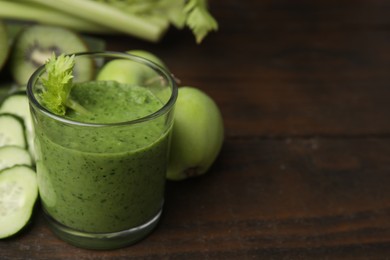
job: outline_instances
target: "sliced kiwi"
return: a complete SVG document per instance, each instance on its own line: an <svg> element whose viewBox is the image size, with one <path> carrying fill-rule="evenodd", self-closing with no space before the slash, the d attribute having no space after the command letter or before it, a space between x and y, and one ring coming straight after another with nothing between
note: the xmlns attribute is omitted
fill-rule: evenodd
<svg viewBox="0 0 390 260"><path fill-rule="evenodd" d="M88 51L88 47L79 34L64 28L44 25L35 25L26 28L20 32L15 41L10 59L10 67L11 73L15 81L22 85L27 83L29 78L35 70L46 62L53 52L58 56L62 53L68 54ZM83 59L82 62L78 62L75 66L74 71L74 80L80 82L89 80L92 78L94 70L94 64L91 60Z"/></svg>
<svg viewBox="0 0 390 260"><path fill-rule="evenodd" d="M5 25L4 24L1 20L0 23L0 70L2 69L8 56L9 50L8 36Z"/></svg>

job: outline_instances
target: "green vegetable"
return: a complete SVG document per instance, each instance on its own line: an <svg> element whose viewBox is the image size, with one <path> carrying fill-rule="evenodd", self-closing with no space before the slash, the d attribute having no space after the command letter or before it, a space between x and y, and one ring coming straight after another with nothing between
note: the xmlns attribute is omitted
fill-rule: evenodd
<svg viewBox="0 0 390 260"><path fill-rule="evenodd" d="M30 167L23 165L17 165L0 171L0 235L0 239L6 238L15 235L27 225L32 215L35 203L38 197L38 189L36 173Z"/></svg>
<svg viewBox="0 0 390 260"><path fill-rule="evenodd" d="M85 32L102 33L107 33L112 29L79 18L72 15L54 10L41 5L31 4L27 4L21 1L14 1L0 0L0 17L4 19L13 19L22 21L35 22L39 23L65 27L73 30Z"/></svg>
<svg viewBox="0 0 390 260"><path fill-rule="evenodd" d="M46 108L52 112L58 115L65 115L66 111L66 107L69 107L80 113L88 113L81 105L74 101L69 99L68 98L73 85L73 70L75 62L74 59L74 55L70 56L67 56L63 54L57 57L53 53L50 59L46 62L45 66L46 72L46 78L41 78L42 83L44 87L43 91L40 96L41 101Z"/></svg>
<svg viewBox="0 0 390 260"><path fill-rule="evenodd" d="M191 29L196 38L197 43L200 43L210 31L215 31L219 28L217 22L208 11L207 0L130 0L92 0L94 1L108 4L129 14L133 14L141 16L148 20L163 23L170 23L180 30L186 26L187 26Z"/></svg>
<svg viewBox="0 0 390 260"><path fill-rule="evenodd" d="M94 23L102 25L115 30L133 35L146 40L153 41L159 40L163 33L164 29L149 21L140 17L134 15L130 15L108 5L88 0L58 0L54 1L40 0L22 0L26 3L31 3L40 4L45 7L49 7L54 9Z"/></svg>
<svg viewBox="0 0 390 260"><path fill-rule="evenodd" d="M192 30L195 36L198 43L200 43L203 39L208 33L208 32L214 30L215 32L218 28L217 21L211 16L207 10L206 0L189 0L185 8L187 14L187 18L186 23Z"/></svg>
<svg viewBox="0 0 390 260"><path fill-rule="evenodd" d="M9 0L0 0L0 18L10 18L37 22L65 27L79 31L98 33L113 33L117 32L124 33L146 40L154 42L160 40L171 24L180 30L187 26L190 28L195 36L197 43L200 43L209 32L218 30L218 26L217 22L208 11L207 4L207 0L58 0L54 1L44 0L20 0L16 2Z"/></svg>

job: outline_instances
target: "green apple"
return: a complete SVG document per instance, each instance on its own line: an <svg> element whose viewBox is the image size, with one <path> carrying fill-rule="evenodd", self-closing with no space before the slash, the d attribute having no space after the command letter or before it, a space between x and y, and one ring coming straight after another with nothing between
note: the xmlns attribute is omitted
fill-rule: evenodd
<svg viewBox="0 0 390 260"><path fill-rule="evenodd" d="M166 69L168 68L166 66L160 58L153 54L147 51L143 50L131 50L127 52L127 53L144 58L153 62L157 64Z"/></svg>
<svg viewBox="0 0 390 260"><path fill-rule="evenodd" d="M172 131L172 140L167 175L167 179L172 180L182 180L187 178L201 175L206 173L217 157L221 149L223 143L224 135L223 119L219 109L213 99L204 92L196 88L187 86L185 87L180 87L175 107L174 123Z"/></svg>
<svg viewBox="0 0 390 260"><path fill-rule="evenodd" d="M149 78L155 75L152 70L145 68L147 67L137 65L137 63L130 60L120 59L111 61L104 65L100 71L97 76L97 80L114 80L123 83L135 84L139 84L143 82ZM163 62L155 55L149 52L142 50L132 50L127 52L127 53L144 58L157 64L166 69L168 69Z"/></svg>
<svg viewBox="0 0 390 260"><path fill-rule="evenodd" d="M5 26L3 22L1 20L0 22L0 70L1 70L5 63L8 57L9 49L8 34Z"/></svg>

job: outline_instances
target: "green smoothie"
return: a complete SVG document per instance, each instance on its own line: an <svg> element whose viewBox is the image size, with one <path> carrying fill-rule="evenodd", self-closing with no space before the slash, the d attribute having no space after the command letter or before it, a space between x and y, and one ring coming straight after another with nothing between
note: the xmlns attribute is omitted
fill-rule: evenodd
<svg viewBox="0 0 390 260"><path fill-rule="evenodd" d="M163 199L170 128L167 124L167 117L157 117L153 120L143 121L142 118L153 113L164 105L154 94L144 88L112 82L90 82L74 85L71 94L72 98L81 104L89 112L84 115L69 111L65 118L81 123L70 125L65 121L59 122L40 114L36 115L42 123L36 126L37 168L40 193L45 210L57 221L76 230L93 233L117 232L141 225L155 216L161 210ZM130 125L125 122L139 119L139 122ZM97 125L88 128L82 122ZM108 127L99 125L99 124L115 124Z"/></svg>

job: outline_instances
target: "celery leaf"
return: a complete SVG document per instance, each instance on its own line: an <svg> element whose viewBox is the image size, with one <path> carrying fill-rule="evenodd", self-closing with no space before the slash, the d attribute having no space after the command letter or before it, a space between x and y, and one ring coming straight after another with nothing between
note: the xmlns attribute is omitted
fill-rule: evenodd
<svg viewBox="0 0 390 260"><path fill-rule="evenodd" d="M178 29L182 29L186 26L190 28L196 39L196 42L199 43L204 39L209 32L218 30L218 24L216 20L211 14L208 9L207 0L92 0L94 1L103 3L129 14L135 15L159 26L165 30L171 24Z"/></svg>
<svg viewBox="0 0 390 260"><path fill-rule="evenodd" d="M70 56L67 56L63 54L57 57L53 53L50 59L46 62L45 66L46 72L46 78L41 78L42 83L44 88L40 96L43 104L48 110L58 115L65 115L66 110L66 106L67 100L73 84L73 68L75 63L74 59L74 55Z"/></svg>
<svg viewBox="0 0 390 260"><path fill-rule="evenodd" d="M195 36L197 43L200 43L209 32L213 30L216 31L218 28L218 23L208 11L205 0L189 0L186 5L184 10L187 14L187 18L186 23L187 25L192 31Z"/></svg>

